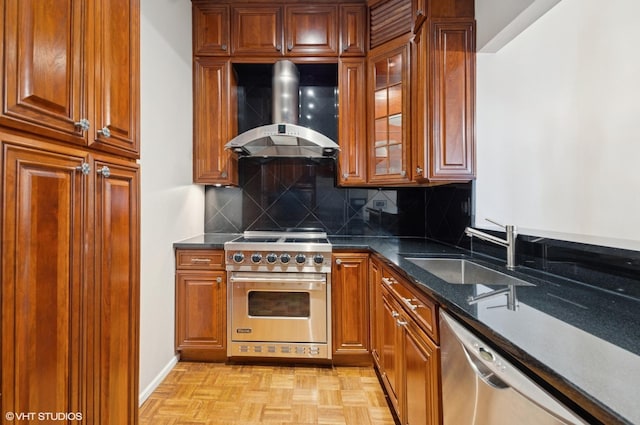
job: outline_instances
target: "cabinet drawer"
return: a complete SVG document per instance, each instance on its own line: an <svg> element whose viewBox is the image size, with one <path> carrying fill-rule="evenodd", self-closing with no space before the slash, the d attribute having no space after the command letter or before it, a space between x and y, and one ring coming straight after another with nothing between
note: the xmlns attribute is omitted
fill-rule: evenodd
<svg viewBox="0 0 640 425"><path fill-rule="evenodd" d="M409 284L403 279L389 271L385 270L383 273L382 280L389 290L391 294L401 302L405 310L437 344L439 340L437 328L437 308L436 304L423 294L419 294L417 290L410 289Z"/></svg>
<svg viewBox="0 0 640 425"><path fill-rule="evenodd" d="M223 270L224 266L225 258L223 250L176 250L176 268L181 269L216 270Z"/></svg>

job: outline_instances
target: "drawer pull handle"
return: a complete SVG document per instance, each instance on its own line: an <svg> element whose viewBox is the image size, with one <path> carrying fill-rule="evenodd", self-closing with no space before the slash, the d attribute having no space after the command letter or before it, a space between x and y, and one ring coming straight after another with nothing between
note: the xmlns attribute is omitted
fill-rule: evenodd
<svg viewBox="0 0 640 425"><path fill-rule="evenodd" d="M394 284L394 282L389 278L382 278L382 282L386 284L388 286L390 286Z"/></svg>
<svg viewBox="0 0 640 425"><path fill-rule="evenodd" d="M402 299L405 304L411 311L415 311L418 307L418 306L411 303L412 300L407 298L402 298Z"/></svg>
<svg viewBox="0 0 640 425"><path fill-rule="evenodd" d="M399 319L396 319L396 323L398 327L406 326L408 323L407 321L403 321Z"/></svg>
<svg viewBox="0 0 640 425"><path fill-rule="evenodd" d="M395 318L399 317L401 315L398 312L394 311L392 311L392 317Z"/></svg>
<svg viewBox="0 0 640 425"><path fill-rule="evenodd" d="M191 261L193 263L210 263L211 261L211 259L207 258L192 258Z"/></svg>

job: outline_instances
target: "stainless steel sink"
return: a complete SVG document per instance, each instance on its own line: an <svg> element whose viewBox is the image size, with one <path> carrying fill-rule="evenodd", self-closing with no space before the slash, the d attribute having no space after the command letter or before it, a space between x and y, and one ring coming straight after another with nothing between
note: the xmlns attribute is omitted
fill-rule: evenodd
<svg viewBox="0 0 640 425"><path fill-rule="evenodd" d="M406 258L406 259L443 280L451 284L473 284L498 285L536 286L528 282L506 274L483 266L465 259L437 258Z"/></svg>

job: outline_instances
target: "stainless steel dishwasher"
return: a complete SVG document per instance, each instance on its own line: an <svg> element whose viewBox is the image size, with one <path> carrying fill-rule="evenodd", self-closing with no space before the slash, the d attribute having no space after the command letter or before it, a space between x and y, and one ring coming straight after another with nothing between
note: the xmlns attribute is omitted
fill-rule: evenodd
<svg viewBox="0 0 640 425"><path fill-rule="evenodd" d="M443 420L444 425L511 425L582 424L586 423L557 401L521 372L497 354L486 344L445 312L440 311Z"/></svg>

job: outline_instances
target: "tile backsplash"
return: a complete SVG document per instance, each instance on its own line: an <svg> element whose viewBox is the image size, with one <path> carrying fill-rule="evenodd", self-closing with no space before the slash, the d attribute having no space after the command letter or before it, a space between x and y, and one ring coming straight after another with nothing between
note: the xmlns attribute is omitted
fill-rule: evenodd
<svg viewBox="0 0 640 425"><path fill-rule="evenodd" d="M325 229L329 235L381 235L430 237L454 245L460 245L464 238L464 228L470 224L471 184L448 185L429 188L340 188L335 186L336 166L334 159L275 158L271 159L251 158L241 158L239 166L239 188L206 187L205 204L205 232L241 232L245 230L277 230L292 227L311 227Z"/></svg>

